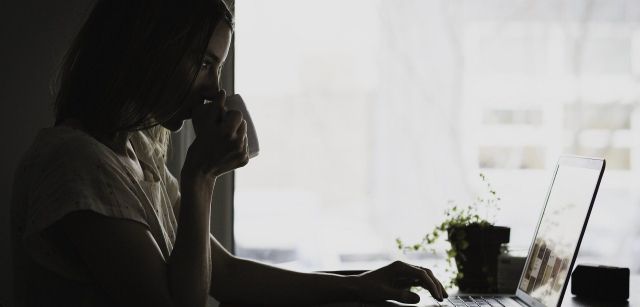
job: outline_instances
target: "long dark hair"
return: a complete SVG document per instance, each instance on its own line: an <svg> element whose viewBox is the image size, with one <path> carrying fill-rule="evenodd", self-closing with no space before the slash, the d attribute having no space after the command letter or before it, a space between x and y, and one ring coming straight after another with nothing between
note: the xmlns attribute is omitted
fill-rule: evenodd
<svg viewBox="0 0 640 307"><path fill-rule="evenodd" d="M54 106L56 124L68 118L78 118L89 133L96 135L112 135L118 132L142 130L154 127L155 141L164 143L165 152L169 131L158 125L172 116L177 110L189 93L196 77L209 39L216 25L224 21L233 29L233 17L223 0L98 0L86 21L74 40L65 57L56 80L58 88Z"/></svg>

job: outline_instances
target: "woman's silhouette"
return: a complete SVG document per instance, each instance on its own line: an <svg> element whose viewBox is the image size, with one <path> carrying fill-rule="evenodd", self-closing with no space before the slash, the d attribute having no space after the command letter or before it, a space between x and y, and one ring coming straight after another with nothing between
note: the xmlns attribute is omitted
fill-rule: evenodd
<svg viewBox="0 0 640 307"><path fill-rule="evenodd" d="M221 301L249 304L314 304L344 300L382 301L388 299L415 303L419 298L408 290L411 285L418 285L428 289L437 299L447 294L430 270L399 262L355 276L293 272L238 258L228 253L209 233L212 191L218 176L247 164L247 125L240 112L225 109L225 94L219 87L220 72L227 55L233 31L233 17L222 0L99 0L67 53L60 72L55 107L55 126L41 130L23 157L15 175L12 208L12 239L15 264L15 293L18 306L205 306L209 294ZM165 167L169 133L180 129L185 119L192 119L196 136L188 151L179 183Z"/></svg>

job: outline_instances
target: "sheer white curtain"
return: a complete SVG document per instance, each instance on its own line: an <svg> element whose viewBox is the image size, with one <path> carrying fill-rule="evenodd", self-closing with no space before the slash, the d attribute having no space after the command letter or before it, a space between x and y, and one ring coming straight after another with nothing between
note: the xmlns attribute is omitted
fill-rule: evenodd
<svg viewBox="0 0 640 307"><path fill-rule="evenodd" d="M502 198L501 211L497 213L497 223L512 227L512 246L527 249L558 156L563 153L602 156L608 159L608 167L580 255L608 264L638 267L634 255L640 247L636 221L640 216L637 182L640 178L640 117L636 107L640 98L640 1L632 0L405 0L401 1L379 0L272 1L244 0L237 3L237 50L236 85L252 112L261 142L261 154L237 174L236 205L236 239L243 255L297 268L322 269L359 267L396 258L394 239L417 240L439 222L449 199L465 205L484 190L477 173L485 173Z"/></svg>
<svg viewBox="0 0 640 307"><path fill-rule="evenodd" d="M469 173L478 167L466 156L464 137L465 115L463 111L463 81L464 58L461 43L461 30L456 1L379 1L379 29L370 29L377 34L379 46L370 51L377 55L378 60L375 64L379 77L370 111L373 116L370 127L372 138L371 188L376 217L387 234L415 234L415 230L437 222L442 219L443 205L450 199L468 200L471 192L467 182Z"/></svg>

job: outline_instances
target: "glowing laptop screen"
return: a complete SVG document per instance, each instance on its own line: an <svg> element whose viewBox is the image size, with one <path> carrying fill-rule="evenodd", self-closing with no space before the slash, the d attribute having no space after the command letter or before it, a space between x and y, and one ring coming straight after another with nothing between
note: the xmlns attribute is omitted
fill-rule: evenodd
<svg viewBox="0 0 640 307"><path fill-rule="evenodd" d="M600 174L600 169L585 168L568 165L560 165L555 176L543 215L526 265L524 274L519 284L519 289L523 291L546 306L556 306L560 297L583 228Z"/></svg>

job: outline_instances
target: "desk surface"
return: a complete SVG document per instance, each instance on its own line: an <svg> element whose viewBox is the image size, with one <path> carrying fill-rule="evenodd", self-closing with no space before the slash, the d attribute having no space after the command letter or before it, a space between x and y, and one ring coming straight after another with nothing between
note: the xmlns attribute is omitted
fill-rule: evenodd
<svg viewBox="0 0 640 307"><path fill-rule="evenodd" d="M561 307L640 307L640 275L632 275L630 278L630 296L628 301L620 302L598 301L583 299L573 296L570 292L571 284L569 284L562 303ZM326 306L336 307L340 306L365 306L369 307L396 306L402 306L404 305L392 304L359 304L361 305L356 304L346 305L338 305L334 304L330 305L322 305ZM433 306L431 305L418 304L410 306L418 306L422 307Z"/></svg>
<svg viewBox="0 0 640 307"><path fill-rule="evenodd" d="M570 293L570 284L568 287L567 294L566 292L563 300L562 307L640 307L640 275L632 275L630 279L630 299L626 302L600 302L581 299L574 296ZM343 302L339 303L320 305L316 307L380 307L403 306L431 307L435 305L427 304L419 304L415 305L387 303L377 303L375 304L371 303L349 302ZM227 304L221 304L220 307L241 307L241 305Z"/></svg>

